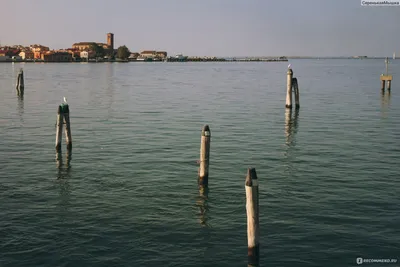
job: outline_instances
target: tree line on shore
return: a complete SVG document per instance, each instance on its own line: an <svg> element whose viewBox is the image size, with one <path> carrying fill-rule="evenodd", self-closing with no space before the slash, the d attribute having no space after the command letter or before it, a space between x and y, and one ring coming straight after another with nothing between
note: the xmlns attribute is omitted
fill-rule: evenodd
<svg viewBox="0 0 400 267"><path fill-rule="evenodd" d="M125 45L118 47L116 55L114 53L114 51L111 51L107 52L102 46L95 43L94 43L90 45L90 50L93 51L96 58L103 58L106 56L108 56L113 59L116 57L123 60L127 60L131 53L130 51Z"/></svg>

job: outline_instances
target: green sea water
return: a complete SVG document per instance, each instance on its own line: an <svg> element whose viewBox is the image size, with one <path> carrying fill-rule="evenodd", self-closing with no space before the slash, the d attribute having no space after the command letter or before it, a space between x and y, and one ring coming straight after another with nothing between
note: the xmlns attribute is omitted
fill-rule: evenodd
<svg viewBox="0 0 400 267"><path fill-rule="evenodd" d="M285 108L287 62L177 63L54 63L0 64L0 267L109 266L247 266L247 234L244 184L247 167L256 167L260 187L260 266L333 266L357 266L356 258L379 259L398 259L396 264L375 263L370 266L400 266L400 80L400 61L394 59L389 68L394 77L391 93L381 94L379 76L386 69L382 60L290 60L299 84L301 109L290 113ZM67 154L64 136L62 158L56 161L54 127L58 105L62 102L64 95L69 103L73 147L71 156ZM202 193L197 186L197 174L201 129L205 123L211 127L211 144L209 190ZM15 85L16 75L22 66L25 78L25 94L22 100L16 96Z"/></svg>

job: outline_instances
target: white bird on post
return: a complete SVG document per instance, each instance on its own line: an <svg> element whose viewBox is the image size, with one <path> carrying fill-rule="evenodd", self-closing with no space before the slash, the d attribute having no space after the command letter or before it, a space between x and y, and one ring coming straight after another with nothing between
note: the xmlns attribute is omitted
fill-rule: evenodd
<svg viewBox="0 0 400 267"><path fill-rule="evenodd" d="M288 67L289 70L291 68L291 64L289 64Z"/></svg>
<svg viewBox="0 0 400 267"><path fill-rule="evenodd" d="M63 98L64 103L67 104L67 100L65 96Z"/></svg>

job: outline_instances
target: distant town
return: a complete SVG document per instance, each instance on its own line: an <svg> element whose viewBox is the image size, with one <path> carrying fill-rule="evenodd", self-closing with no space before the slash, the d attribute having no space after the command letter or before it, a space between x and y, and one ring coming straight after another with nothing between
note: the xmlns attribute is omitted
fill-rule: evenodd
<svg viewBox="0 0 400 267"><path fill-rule="evenodd" d="M73 43L71 48L52 50L47 46L40 44L35 44L28 46L19 45L5 46L0 46L0 62L158 62L156 61L173 62L198 61L198 62L219 61L254 61L265 62L288 61L288 59L368 59L368 56L334 57L289 56L267 57L233 57L225 58L212 56L196 57L192 57L181 54L170 56L169 57L167 51L146 50L139 52L132 52L124 45L117 48L114 47L114 33L106 33L106 43L98 42L83 42ZM395 59L395 53L393 53L393 59ZM382 58L380 57L371 57L374 58Z"/></svg>
<svg viewBox="0 0 400 267"><path fill-rule="evenodd" d="M130 62L134 61L139 62L148 62L161 61L168 62L201 61L287 61L286 57L233 58L221 58L209 56L205 57L191 57L180 54L171 56L165 51L146 50L139 52L131 52L126 46L114 47L114 33L106 33L106 43L96 42L81 42L72 44L71 48L52 50L47 46L40 44L35 44L28 46L19 45L5 46L0 47L0 62Z"/></svg>

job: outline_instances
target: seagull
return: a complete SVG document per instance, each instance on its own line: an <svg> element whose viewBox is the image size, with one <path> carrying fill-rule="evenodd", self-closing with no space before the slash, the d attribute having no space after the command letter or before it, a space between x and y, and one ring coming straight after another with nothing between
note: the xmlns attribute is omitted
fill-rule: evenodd
<svg viewBox="0 0 400 267"><path fill-rule="evenodd" d="M65 96L63 98L65 104L67 104L67 100Z"/></svg>
<svg viewBox="0 0 400 267"><path fill-rule="evenodd" d="M291 65L290 63L288 66L288 70L291 66Z"/></svg>

